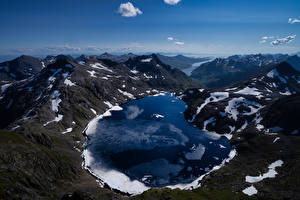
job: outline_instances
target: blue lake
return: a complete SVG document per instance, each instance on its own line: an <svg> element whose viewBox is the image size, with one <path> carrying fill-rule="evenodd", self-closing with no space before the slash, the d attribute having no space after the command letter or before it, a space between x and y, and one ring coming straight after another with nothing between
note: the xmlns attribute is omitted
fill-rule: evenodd
<svg viewBox="0 0 300 200"><path fill-rule="evenodd" d="M213 139L204 132L192 126L185 120L183 112L185 111L186 107L185 103L170 94L166 94L163 96L152 96L137 100L134 100L122 106L123 111L111 111L112 115L97 122L97 128L95 134L88 136L87 147L94 161L100 167L108 170L113 169L125 174L132 180L137 180L149 187L160 187L182 183L189 183L212 169L215 165L219 165L228 155L232 148L225 137L217 139Z"/></svg>

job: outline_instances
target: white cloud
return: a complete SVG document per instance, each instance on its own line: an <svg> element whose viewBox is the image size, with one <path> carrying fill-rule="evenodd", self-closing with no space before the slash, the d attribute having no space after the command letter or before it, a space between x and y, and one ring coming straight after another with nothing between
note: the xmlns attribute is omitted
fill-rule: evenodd
<svg viewBox="0 0 300 200"><path fill-rule="evenodd" d="M165 3L170 5L174 5L178 4L181 0L164 0Z"/></svg>
<svg viewBox="0 0 300 200"><path fill-rule="evenodd" d="M274 46L288 43L292 41L296 38L296 35L290 35L292 36L288 36L284 38L277 39L271 42L272 46L273 44Z"/></svg>
<svg viewBox="0 0 300 200"><path fill-rule="evenodd" d="M175 39L173 37L169 37L167 38L169 41L173 41Z"/></svg>
<svg viewBox="0 0 300 200"><path fill-rule="evenodd" d="M265 36L260 39L264 40L273 39L275 37L273 36Z"/></svg>
<svg viewBox="0 0 300 200"><path fill-rule="evenodd" d="M134 7L134 5L130 2L126 2L128 3L122 3L119 8L118 12L124 17L135 17L135 16L143 14L143 12L138 8Z"/></svg>
<svg viewBox="0 0 300 200"><path fill-rule="evenodd" d="M267 42L267 40L272 39L275 37L273 36L263 36L260 41L261 42L258 42L262 44Z"/></svg>
<svg viewBox="0 0 300 200"><path fill-rule="evenodd" d="M300 23L300 18L296 19L298 18L289 18L288 21L288 23L292 24L296 23Z"/></svg>
<svg viewBox="0 0 300 200"><path fill-rule="evenodd" d="M184 45L184 42L176 41L178 42L175 42L176 45Z"/></svg>

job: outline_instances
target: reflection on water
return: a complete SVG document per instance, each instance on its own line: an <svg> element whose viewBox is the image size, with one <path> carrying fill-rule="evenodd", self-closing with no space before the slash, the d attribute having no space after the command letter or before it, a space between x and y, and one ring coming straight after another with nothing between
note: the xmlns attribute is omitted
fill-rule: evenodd
<svg viewBox="0 0 300 200"><path fill-rule="evenodd" d="M227 140L223 137L217 140L213 140L203 132L189 125L184 118L183 112L187 108L183 101L177 99L169 94L162 96L154 96L132 101L123 106L123 111L113 111L111 116L105 118L99 121L97 125L96 133L89 136L88 145L87 147L97 166L106 169L114 169L125 174L133 180L137 180L151 187L159 187L181 183L189 183L219 164L227 157L231 149Z"/></svg>

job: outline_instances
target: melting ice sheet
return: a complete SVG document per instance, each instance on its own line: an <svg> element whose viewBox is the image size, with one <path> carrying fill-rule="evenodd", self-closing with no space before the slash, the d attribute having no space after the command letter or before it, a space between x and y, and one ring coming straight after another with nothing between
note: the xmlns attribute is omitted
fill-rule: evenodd
<svg viewBox="0 0 300 200"><path fill-rule="evenodd" d="M108 111L105 115L98 117L97 121L93 120L92 125L87 128L86 132L88 138L86 148L83 153L85 161L84 165L90 172L112 188L131 194L138 194L152 187L173 187L180 185L188 185L218 166L224 164L224 161L229 159L232 150L226 138L222 136L219 140L212 139L204 132L197 129L188 124L184 117L183 113L186 108L185 103L170 94L166 93L165 95L148 97L138 100L131 101L120 109Z"/></svg>

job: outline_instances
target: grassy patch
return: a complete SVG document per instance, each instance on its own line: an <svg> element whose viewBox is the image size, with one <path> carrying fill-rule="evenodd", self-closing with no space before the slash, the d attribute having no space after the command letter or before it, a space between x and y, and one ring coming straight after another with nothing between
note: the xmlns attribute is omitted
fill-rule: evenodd
<svg viewBox="0 0 300 200"><path fill-rule="evenodd" d="M177 190L165 189L152 189L144 193L139 196L131 198L134 200L246 200L255 199L240 193L235 193L231 191L227 190L211 190L205 189L187 190L183 190L175 189Z"/></svg>

